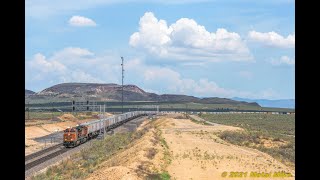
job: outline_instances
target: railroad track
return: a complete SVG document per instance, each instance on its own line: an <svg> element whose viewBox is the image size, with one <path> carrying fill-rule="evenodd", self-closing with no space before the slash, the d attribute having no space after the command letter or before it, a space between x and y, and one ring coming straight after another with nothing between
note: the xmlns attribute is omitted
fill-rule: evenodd
<svg viewBox="0 0 320 180"><path fill-rule="evenodd" d="M64 153L68 151L69 150L71 149L67 148L65 148L65 147L61 149L42 157L38 158L33 161L29 162L30 163L25 164L25 171L27 171L32 168L46 161L51 159ZM42 154L38 156L33 157L35 158L41 156Z"/></svg>
<svg viewBox="0 0 320 180"><path fill-rule="evenodd" d="M42 165L39 165L43 163L45 164L45 162L50 160L70 150L74 150L74 151L80 147L79 146L81 146L87 143L88 142L85 143L78 146L78 147L72 148L67 148L62 145L62 143L61 143L45 149L29 155L27 156L25 156L25 170L26 174L30 175L30 171L34 171L36 169L41 169L38 167ZM109 130L114 129L121 126L127 122L133 120L133 119L129 119L123 123L109 129L108 131L111 131ZM141 117L135 117L134 119L139 119L143 117Z"/></svg>
<svg viewBox="0 0 320 180"><path fill-rule="evenodd" d="M54 150L62 146L62 143L60 143L58 144L45 149L39 151L26 156L25 157L25 162L29 161L46 153Z"/></svg>

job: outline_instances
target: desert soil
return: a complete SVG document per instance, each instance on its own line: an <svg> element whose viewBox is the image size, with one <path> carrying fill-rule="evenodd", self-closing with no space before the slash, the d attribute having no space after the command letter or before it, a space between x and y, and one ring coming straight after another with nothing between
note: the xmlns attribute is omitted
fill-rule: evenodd
<svg viewBox="0 0 320 180"><path fill-rule="evenodd" d="M49 146L55 144L50 142L47 142L47 144L40 142L35 141L34 138L37 138L49 135L50 134L54 133L57 131L61 131L67 128L68 127L72 127L77 125L78 124L94 120L96 118L88 116L84 119L83 120L79 120L71 114L64 114L60 116L57 118L61 121L55 122L57 121L44 120L38 119L40 120L30 120L26 121L26 125L25 130L25 155L27 155L40 150L46 146L48 147ZM110 116L112 114L106 114L106 116Z"/></svg>
<svg viewBox="0 0 320 180"><path fill-rule="evenodd" d="M239 128L222 125L218 126L202 125L198 124L186 119L176 119L174 115L163 116L156 120L152 121L149 120L143 123L138 129L149 128L148 132L140 138L137 142L133 142L128 148L122 150L111 158L100 165L100 168L93 172L86 180L108 179L112 180L119 179L152 179L152 174L168 172L172 179L182 180L191 179L229 179L230 172L240 172L247 173L247 177L236 178L239 179L257 179L257 177L249 177L251 173L271 173L283 171L283 172L290 173L294 176L294 170L288 167L266 154L254 149L233 145L222 140L215 133L226 130L243 130ZM278 178L267 178L259 177L258 179L294 179L294 177ZM160 132L160 138L164 139L168 147L166 148L159 140L159 130ZM227 177L222 177L223 173L227 173ZM168 153L170 157L168 162Z"/></svg>
<svg viewBox="0 0 320 180"><path fill-rule="evenodd" d="M118 179L127 180L134 180L143 179L147 177L150 173L161 169L164 163L163 156L163 147L159 143L155 143L159 140L156 139L156 129L151 126L152 122L146 119L136 130L141 130L148 127L148 131L141 138L130 144L129 148L123 150L116 154L110 159L101 164L99 169L93 172L86 180L99 180L103 179L110 180L120 180Z"/></svg>

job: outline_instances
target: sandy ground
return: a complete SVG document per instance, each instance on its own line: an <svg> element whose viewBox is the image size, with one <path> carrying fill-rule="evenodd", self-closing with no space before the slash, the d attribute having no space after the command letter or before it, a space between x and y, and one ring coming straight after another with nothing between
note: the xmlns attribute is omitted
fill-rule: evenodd
<svg viewBox="0 0 320 180"><path fill-rule="evenodd" d="M148 132L139 139L133 143L126 149L118 153L110 159L101 164L99 169L95 171L86 180L99 180L103 179L108 180L120 180L118 179L127 180L134 180L143 179L147 177L152 172L160 170L163 163L163 149L161 145L157 142L154 128L150 128L149 120L147 120L139 126L138 129L149 128Z"/></svg>
<svg viewBox="0 0 320 180"><path fill-rule="evenodd" d="M50 134L54 133L57 131L61 131L67 128L68 127L72 127L77 125L78 124L90 121L96 119L87 115L86 118L87 119L79 120L71 114L64 114L58 117L62 122L58 122L47 120L32 120L32 123L38 124L33 126L30 122L25 128L25 145L28 147L25 147L25 155L27 155L40 150L46 146L48 146L56 144L57 143L52 143L48 141L46 144L35 141L34 138L37 138L49 135ZM106 116L110 116L112 114L106 114ZM40 124L38 122L44 122Z"/></svg>
<svg viewBox="0 0 320 180"><path fill-rule="evenodd" d="M257 178L248 178L251 172L255 173L272 173L282 171L293 173L295 172L293 171L281 163L277 161L270 156L257 150L249 148L236 146L223 141L213 133L216 132L226 130L237 130L238 128L227 126L207 126L196 124L188 120L166 119L167 123L175 124L162 129L164 132L163 136L166 140L172 153L173 160L168 169L169 174L175 179L226 179L226 177L222 177L222 173L227 172L227 178L230 177L231 172L240 172L247 173L247 178L245 178L243 174L241 179L255 179ZM292 177L290 178L280 178L283 179L295 179ZM271 179L269 178L263 178L259 177L259 179Z"/></svg>
<svg viewBox="0 0 320 180"><path fill-rule="evenodd" d="M191 179L229 179L231 175L237 175L239 179L257 179L257 177L249 177L251 173L269 173L273 176L275 172L283 171L294 175L294 170L287 167L270 156L257 150L233 145L223 141L214 134L217 132L227 130L241 130L240 128L228 126L211 126L198 124L186 119L175 119L173 115L161 117L161 118L153 122L157 128L150 128L148 132L140 139L132 144L129 148L122 150L113 157L101 164L99 169L95 171L87 178L88 180L109 179L145 179L153 174L167 171L170 175L172 179L182 180ZM169 148L167 150L157 139L157 131L162 131L161 137L164 138ZM171 162L166 164L164 152L169 152L171 158ZM265 178L259 177L258 179L294 179L294 177L280 178ZM145 121L138 129L142 129L151 124ZM240 173L236 174L232 172L242 172L242 178ZM244 173L248 174L244 178ZM225 175L228 177L221 177Z"/></svg>

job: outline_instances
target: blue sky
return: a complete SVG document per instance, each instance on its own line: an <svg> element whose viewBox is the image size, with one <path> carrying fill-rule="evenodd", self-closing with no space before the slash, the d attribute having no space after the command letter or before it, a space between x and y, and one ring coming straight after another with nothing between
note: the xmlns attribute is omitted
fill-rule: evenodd
<svg viewBox="0 0 320 180"><path fill-rule="evenodd" d="M57 83L74 82L121 83L121 55L125 60L125 84L134 84L149 92L193 95L198 96L258 98L274 99L295 98L295 8L294 1L287 0L271 1L253 1L249 0L237 1L209 1L181 0L167 1L157 0L153 1L107 0L77 1L73 0L67 1L27 0L26 5L26 52L25 56L26 66L26 88L38 92Z"/></svg>

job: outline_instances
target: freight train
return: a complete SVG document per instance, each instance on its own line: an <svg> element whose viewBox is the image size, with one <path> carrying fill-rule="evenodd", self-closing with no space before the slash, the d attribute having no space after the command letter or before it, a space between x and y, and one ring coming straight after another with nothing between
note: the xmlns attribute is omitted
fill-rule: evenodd
<svg viewBox="0 0 320 180"><path fill-rule="evenodd" d="M96 120L80 124L75 127L68 128L64 130L63 139L63 145L66 147L74 147L79 145L91 139L96 137L102 132L105 130L107 131L116 127L128 121L138 117L151 114L155 114L155 111L136 111L132 112L128 112L123 114L117 115L112 116L107 118L101 119Z"/></svg>

